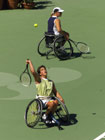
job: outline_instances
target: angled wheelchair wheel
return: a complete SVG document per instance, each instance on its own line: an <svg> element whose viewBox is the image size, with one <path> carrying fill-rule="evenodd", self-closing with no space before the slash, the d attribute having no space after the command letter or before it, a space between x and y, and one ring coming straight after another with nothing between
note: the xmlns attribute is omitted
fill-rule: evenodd
<svg viewBox="0 0 105 140"><path fill-rule="evenodd" d="M28 105L26 109L25 116L25 121L27 126L33 128L36 124L37 126L37 124L39 121L42 115L42 103L41 105L40 100L36 99L35 99L31 101Z"/></svg>
<svg viewBox="0 0 105 140"><path fill-rule="evenodd" d="M46 54L46 48L45 35L41 40L38 45L38 50L37 48L38 53L42 56L45 56Z"/></svg>
<svg viewBox="0 0 105 140"><path fill-rule="evenodd" d="M69 113L67 108L65 104L61 102L59 98L55 97L55 98L58 102L58 104L55 114L56 112L56 114L61 120L65 122L69 122Z"/></svg>
<svg viewBox="0 0 105 140"><path fill-rule="evenodd" d="M69 40L67 41L63 38L65 37L57 37L54 42L54 51L56 56L61 60L65 60L70 58L73 52L73 49L70 41Z"/></svg>
<svg viewBox="0 0 105 140"><path fill-rule="evenodd" d="M38 46L37 50L40 55L42 56L46 56L49 51L52 50L51 42L50 45L48 42L47 44L46 36L44 36L39 43Z"/></svg>

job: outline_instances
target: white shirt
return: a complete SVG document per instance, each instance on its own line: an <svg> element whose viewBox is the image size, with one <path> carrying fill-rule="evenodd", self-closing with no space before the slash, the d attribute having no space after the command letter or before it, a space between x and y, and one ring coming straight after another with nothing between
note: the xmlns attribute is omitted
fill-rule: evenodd
<svg viewBox="0 0 105 140"><path fill-rule="evenodd" d="M61 34L57 31L57 30L56 26L55 21L58 17L57 16L53 16L51 17L56 17L56 19L54 21L54 27L53 28L54 34L58 36L59 35Z"/></svg>

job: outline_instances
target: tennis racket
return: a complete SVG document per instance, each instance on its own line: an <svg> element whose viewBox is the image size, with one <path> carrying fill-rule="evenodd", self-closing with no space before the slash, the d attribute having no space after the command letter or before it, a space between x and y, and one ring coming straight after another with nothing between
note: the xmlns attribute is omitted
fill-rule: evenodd
<svg viewBox="0 0 105 140"><path fill-rule="evenodd" d="M25 69L20 76L20 81L22 84L22 85L27 87L31 84L32 80L28 69L28 64L26 64L26 68Z"/></svg>
<svg viewBox="0 0 105 140"><path fill-rule="evenodd" d="M89 53L90 51L89 47L86 43L82 42L78 42L74 41L71 39L69 39L76 47L81 53Z"/></svg>

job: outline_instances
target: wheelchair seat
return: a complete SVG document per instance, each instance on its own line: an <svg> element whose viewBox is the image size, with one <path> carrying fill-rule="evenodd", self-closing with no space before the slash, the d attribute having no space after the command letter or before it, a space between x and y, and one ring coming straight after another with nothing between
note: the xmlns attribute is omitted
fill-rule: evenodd
<svg viewBox="0 0 105 140"><path fill-rule="evenodd" d="M56 36L54 34L49 32L45 32L45 36L47 36L51 37Z"/></svg>

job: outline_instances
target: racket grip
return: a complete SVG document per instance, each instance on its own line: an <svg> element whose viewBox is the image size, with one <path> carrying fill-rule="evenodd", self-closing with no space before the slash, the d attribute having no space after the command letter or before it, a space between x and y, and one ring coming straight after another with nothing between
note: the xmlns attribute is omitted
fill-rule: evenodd
<svg viewBox="0 0 105 140"><path fill-rule="evenodd" d="M28 68L28 62L26 65L26 68ZM29 58L26 59L29 60Z"/></svg>
<svg viewBox="0 0 105 140"><path fill-rule="evenodd" d="M26 69L28 69L28 65L30 64L26 64Z"/></svg>

